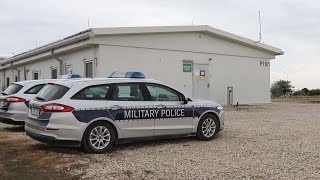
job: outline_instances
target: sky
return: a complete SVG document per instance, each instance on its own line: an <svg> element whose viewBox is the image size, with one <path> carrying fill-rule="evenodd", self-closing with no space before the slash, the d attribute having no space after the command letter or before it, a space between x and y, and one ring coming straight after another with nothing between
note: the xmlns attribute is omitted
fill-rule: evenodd
<svg viewBox="0 0 320 180"><path fill-rule="evenodd" d="M51 42L92 27L113 27L146 26L203 25L209 25L213 27L255 40L259 40L259 20L258 12L261 11L262 33L262 42L281 49L286 53L282 56L277 56L275 60L271 60L271 82L281 79L291 81L296 89L309 88L320 88L320 59L318 55L320 51L320 1L316 0L234 0L130 0L37 0L0 0L0 56L9 56L20 53Z"/></svg>

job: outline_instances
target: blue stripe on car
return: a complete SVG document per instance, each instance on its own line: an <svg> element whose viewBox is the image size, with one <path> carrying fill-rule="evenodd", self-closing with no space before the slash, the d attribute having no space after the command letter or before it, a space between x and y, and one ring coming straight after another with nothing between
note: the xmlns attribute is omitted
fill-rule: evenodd
<svg viewBox="0 0 320 180"><path fill-rule="evenodd" d="M81 122L87 123L94 119L101 117L102 117L114 120L128 120L149 119L168 119L177 118L196 117L200 117L204 112L209 111L213 111L217 113L221 112L215 107L192 107L186 108L180 107L174 107L172 108L164 108L160 109L154 108L129 108L113 110L113 109L81 110L75 110L72 112L76 119ZM135 111L140 113L142 111L155 112L153 111L158 110L157 114L154 113L154 116L148 115L149 116L144 116L140 114L136 116L131 116L130 118L126 117L125 116L125 110L127 114L128 113L132 113L132 111ZM174 112L178 110L179 110L180 114L182 109L183 109L183 116L179 116L173 113L174 114L169 114L165 113L161 114L161 110L166 110Z"/></svg>
<svg viewBox="0 0 320 180"><path fill-rule="evenodd" d="M8 111L10 105L11 104L7 102L3 105L4 106L0 108L1 110Z"/></svg>
<svg viewBox="0 0 320 180"><path fill-rule="evenodd" d="M34 118L28 117L29 121L30 119L31 124L33 124L37 126L40 126L45 127L49 124L49 120L52 114L53 113L44 112L43 113L39 115L36 119Z"/></svg>
<svg viewBox="0 0 320 180"><path fill-rule="evenodd" d="M29 102L31 101L27 101L23 102L25 103L28 108L29 108Z"/></svg>

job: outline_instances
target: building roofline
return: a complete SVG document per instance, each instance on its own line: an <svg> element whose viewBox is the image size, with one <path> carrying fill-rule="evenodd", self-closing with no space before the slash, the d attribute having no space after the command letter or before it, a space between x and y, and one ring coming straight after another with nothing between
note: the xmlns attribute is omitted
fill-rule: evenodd
<svg viewBox="0 0 320 180"><path fill-rule="evenodd" d="M129 34L137 34L160 33L183 32L202 32L215 36L228 39L235 42L250 46L251 47L259 49L263 51L267 51L275 55L283 55L284 53L281 49L265 44L234 34L218 29L212 27L207 25L193 25L191 26L156 26L134 27L125 27L103 28L92 28L93 33L95 36L98 35L106 35Z"/></svg>
<svg viewBox="0 0 320 180"><path fill-rule="evenodd" d="M88 39L91 37L102 35L109 35L132 34L139 34L162 33L185 32L201 32L206 33L210 35L219 37L223 38L258 49L262 51L266 51L272 54L277 55L283 55L284 53L281 49L246 38L224 31L217 29L207 25L196 25L194 26L156 26L134 27L125 27L103 28L94 28L88 29L64 38L45 45L22 53L16 55L6 59L3 59L0 64L5 64L25 58L64 46L84 40Z"/></svg>
<svg viewBox="0 0 320 180"><path fill-rule="evenodd" d="M45 45L39 47L13 56L9 58L4 59L0 64L7 64L13 61L15 61L32 56L33 55L40 54L40 53L67 45L75 43L83 40L88 39L92 36L91 29L86 29L88 30L82 31L80 32L64 38Z"/></svg>

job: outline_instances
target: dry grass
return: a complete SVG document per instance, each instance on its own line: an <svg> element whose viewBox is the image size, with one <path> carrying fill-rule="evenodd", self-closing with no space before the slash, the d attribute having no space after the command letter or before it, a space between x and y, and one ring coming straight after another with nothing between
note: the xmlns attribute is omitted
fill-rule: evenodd
<svg viewBox="0 0 320 180"><path fill-rule="evenodd" d="M46 151L37 150L38 143L30 139L24 135L23 128L19 127L9 126L1 124L0 129L0 179L5 178L14 178L23 177L23 179L78 179L80 174L75 175L67 170L73 167L72 163L76 160L71 157L62 158L57 154L51 153L50 151L46 152Z"/></svg>

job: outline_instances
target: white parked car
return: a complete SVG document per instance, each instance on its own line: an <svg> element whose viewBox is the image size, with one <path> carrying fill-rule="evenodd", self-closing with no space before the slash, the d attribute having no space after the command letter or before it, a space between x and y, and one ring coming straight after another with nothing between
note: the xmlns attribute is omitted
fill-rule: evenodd
<svg viewBox="0 0 320 180"><path fill-rule="evenodd" d="M17 125L23 125L25 120L27 116L29 101L48 83L56 81L54 80L49 79L51 80L33 80L17 82L11 84L0 96L0 122Z"/></svg>
<svg viewBox="0 0 320 180"><path fill-rule="evenodd" d="M176 90L163 84L156 80L141 78L103 78L99 79L73 79L59 80L44 87L30 103L30 107L25 126L26 133L32 138L39 141L55 145L81 146L85 152L96 153L101 153L107 151L117 143L132 141L151 139L184 136L196 136L202 140L210 140L214 138L220 130L224 129L224 112L222 106L212 101L189 98Z"/></svg>

